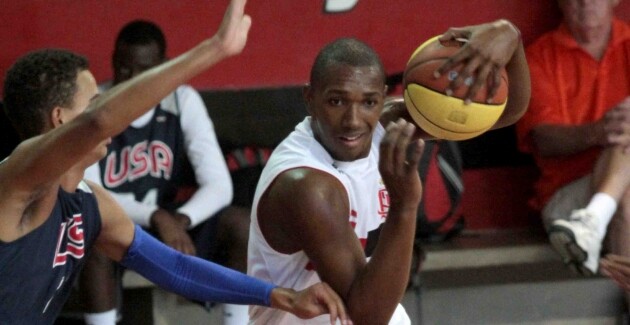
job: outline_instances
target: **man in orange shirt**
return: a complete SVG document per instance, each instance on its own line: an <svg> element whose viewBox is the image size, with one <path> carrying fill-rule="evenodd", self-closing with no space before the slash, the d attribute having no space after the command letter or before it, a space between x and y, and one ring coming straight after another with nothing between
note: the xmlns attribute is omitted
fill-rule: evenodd
<svg viewBox="0 0 630 325"><path fill-rule="evenodd" d="M526 50L532 78L532 95L529 110L517 125L520 149L533 154L542 175L535 185L536 196L532 201L535 208L540 209L552 244L567 264L580 273L586 275L597 274L601 248L606 237L606 250L621 255L630 256L630 170L630 75L630 26L614 17L613 10L619 0L582 1L578 0L557 0L563 15L563 22L557 29L542 36Z"/></svg>

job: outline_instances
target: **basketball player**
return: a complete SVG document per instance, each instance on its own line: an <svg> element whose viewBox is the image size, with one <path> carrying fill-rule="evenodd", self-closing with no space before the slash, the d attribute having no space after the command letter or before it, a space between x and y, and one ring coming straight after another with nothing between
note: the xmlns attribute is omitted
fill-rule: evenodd
<svg viewBox="0 0 630 325"><path fill-rule="evenodd" d="M355 39L340 39L324 47L317 56L311 71L310 84L303 90L309 116L275 149L262 174L255 194L248 254L248 274L298 289L324 280L343 298L353 321L359 324L410 324L410 320L400 303L408 283L418 206L423 192L416 166L423 150L420 134L408 120L408 114L401 101L394 101L384 109L386 89L384 68L377 54L365 44ZM441 39L445 44L463 36L470 41L438 72L443 73L463 61L468 62L461 75L465 78L478 72L482 83L499 72L491 70L507 66L510 80L510 98L503 116L494 128L513 124L524 113L529 97L529 75L519 34L513 25L505 20L459 29L450 29ZM322 317L303 322L288 313L255 306L250 308L250 319L256 324L320 324L328 321ZM450 86L455 89L463 82L459 79Z"/></svg>
<svg viewBox="0 0 630 325"><path fill-rule="evenodd" d="M242 272L246 272L247 239L249 222L249 208L230 206L233 194L232 181L211 121L201 96L189 85L181 85L151 110L132 122L126 130L112 138L106 157L86 170L85 178L107 189L135 223L147 228L167 245L184 253L206 259ZM113 80L98 87L102 92L166 61L166 39L160 27L151 21L135 20L125 24L118 34L112 56ZM87 325L114 325L118 319L116 308L121 306L122 271L114 262L95 252L88 259L82 273L79 287L87 313L84 318ZM240 325L248 322L248 306L227 304L222 306L224 325ZM176 201L178 187L184 184L195 184L197 189L185 203Z"/></svg>
<svg viewBox="0 0 630 325"><path fill-rule="evenodd" d="M301 317L311 317L330 311L332 323L338 314L345 323L344 308L339 298L324 284L298 292L278 287L199 259L182 254L164 245L134 225L104 189L82 181L84 169L102 157L110 137L122 131L129 123L142 114L182 83L222 60L242 52L252 20L244 12L245 0L232 0L217 33L182 55L108 91L99 97L95 80L84 58L64 50L43 50L29 54L18 60L7 73L4 91L5 111L24 141L0 165L0 295L0 324L52 324L66 299L69 290L87 255L95 248L167 289L192 299L245 304L260 304L289 311Z"/></svg>

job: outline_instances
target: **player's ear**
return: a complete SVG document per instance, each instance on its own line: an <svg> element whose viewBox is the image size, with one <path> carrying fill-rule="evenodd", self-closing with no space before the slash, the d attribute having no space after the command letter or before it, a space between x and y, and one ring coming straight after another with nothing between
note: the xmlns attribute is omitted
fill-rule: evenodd
<svg viewBox="0 0 630 325"><path fill-rule="evenodd" d="M55 106L52 110L49 117L51 125L54 128L58 127L64 123L63 118L63 108L58 106Z"/></svg>

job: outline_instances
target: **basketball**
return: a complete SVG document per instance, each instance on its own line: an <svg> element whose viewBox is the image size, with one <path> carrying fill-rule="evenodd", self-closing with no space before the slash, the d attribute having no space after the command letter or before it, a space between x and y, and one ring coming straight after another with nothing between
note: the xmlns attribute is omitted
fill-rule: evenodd
<svg viewBox="0 0 630 325"><path fill-rule="evenodd" d="M441 46L437 36L430 39L418 47L411 56L406 66L403 77L404 99L408 111L416 124L426 132L439 139L450 140L463 140L472 138L483 133L492 127L500 117L505 107L507 101L508 85L507 73L504 67L501 72L501 82L491 104L487 103L488 86L483 84L469 105L465 105L463 99L468 91L468 82L464 83L449 96L444 92L450 83L457 76L458 68L443 74L437 79L433 74L444 62L448 58L459 50L460 46Z"/></svg>

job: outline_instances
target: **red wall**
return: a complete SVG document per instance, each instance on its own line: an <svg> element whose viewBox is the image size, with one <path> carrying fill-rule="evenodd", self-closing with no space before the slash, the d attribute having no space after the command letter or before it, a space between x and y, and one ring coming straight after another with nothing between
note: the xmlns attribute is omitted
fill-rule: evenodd
<svg viewBox="0 0 630 325"><path fill-rule="evenodd" d="M443 32L450 26L460 26L505 18L512 20L521 29L526 45L541 33L557 26L559 15L553 0L478 0L472 1L440 0L404 0L394 1L372 0L291 0L264 1L249 0L247 11L254 20L248 44L243 54L219 65L190 82L199 89L224 88L252 88L303 84L307 79L310 66L318 50L326 43L338 37L351 36L359 38L371 44L381 55L388 72L393 73L401 71L410 54L421 42L429 37ZM184 51L215 31L228 1L192 0L181 1L163 0L141 1L103 0L22 0L16 1L0 0L0 75L4 76L8 68L18 57L31 50L46 47L64 47L86 55L91 61L92 70L99 81L104 81L111 76L110 57L116 32L129 20L140 18L153 20L163 27L169 43L169 55L174 56ZM528 181L532 179L531 168L468 170L464 176L467 189L461 205L469 227L475 229L486 228L527 226L529 221L526 203L530 188ZM351 11L331 14L323 12L326 1L357 1ZM440 216L446 203L434 198L428 201L428 211ZM630 1L622 1L617 10L618 17L630 20ZM505 187L507 181L513 186Z"/></svg>
<svg viewBox="0 0 630 325"><path fill-rule="evenodd" d="M242 55L225 62L193 80L192 84L200 89L219 88L243 88L301 84L307 80L310 65L319 48L328 41L343 36L355 36L369 43L379 51L389 72L399 72L413 49L428 37L443 32L450 26L458 26L505 18L512 20L521 28L526 43L558 23L558 13L552 0L483 0L467 1L403 0L397 1L359 0L350 11L332 14L323 12L326 0L297 1L293 0L265 1L250 0L246 9L253 19L253 25L248 45ZM110 77L110 57L115 35L122 25L132 19L141 18L153 20L163 27L169 43L169 56L177 55L215 31L228 1L190 0L185 1L155 0L151 1L91 0L74 1L70 0L22 0L18 1L0 0L0 75L4 75L10 64L27 51L45 47L64 47L86 55L91 61L92 71L100 82ZM621 17L630 17L630 2L624 2L617 8Z"/></svg>

